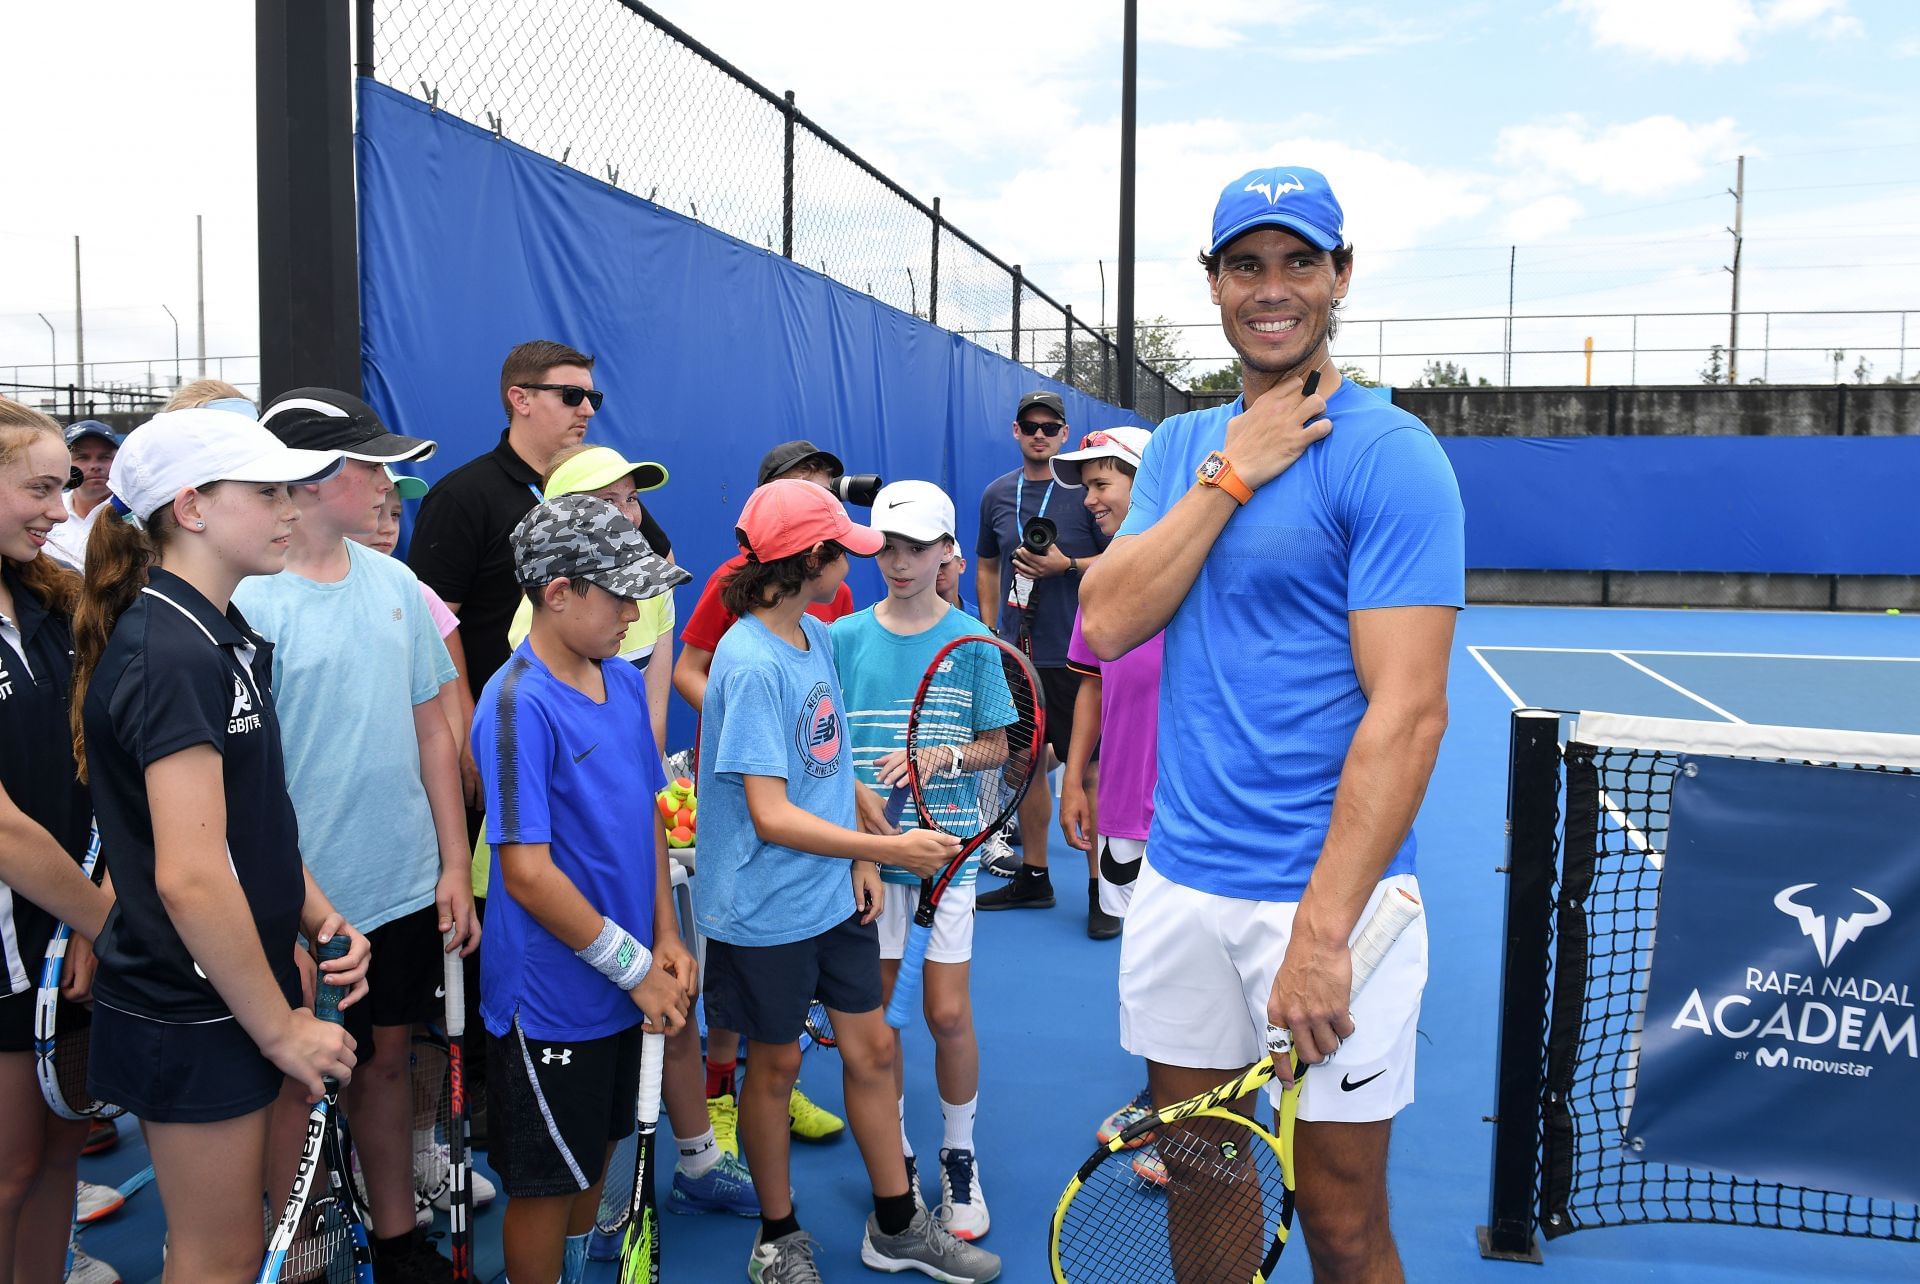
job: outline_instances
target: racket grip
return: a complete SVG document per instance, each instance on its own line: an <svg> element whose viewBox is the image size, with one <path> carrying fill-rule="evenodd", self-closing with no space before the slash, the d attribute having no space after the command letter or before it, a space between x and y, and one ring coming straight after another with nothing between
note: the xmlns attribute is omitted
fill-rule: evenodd
<svg viewBox="0 0 1920 1284"><path fill-rule="evenodd" d="M343 992L341 987L331 984L325 978L326 974L317 972L315 987L315 1014L321 1020L336 1024L344 1024L339 1005ZM349 951L350 939L345 932L336 932L329 940L317 944L316 955L321 963L342 957Z"/></svg>
<svg viewBox="0 0 1920 1284"><path fill-rule="evenodd" d="M464 997L464 961L460 951L443 952L443 983L445 1006L445 1026L449 1038L462 1038L464 1034L465 1002ZM443 935L443 945L451 945L455 935L454 929L450 929Z"/></svg>
<svg viewBox="0 0 1920 1284"><path fill-rule="evenodd" d="M667 1037L663 1034L650 1032L642 1034L642 1049L636 1115L641 1126L657 1124L661 1108L665 1042Z"/></svg>
<svg viewBox="0 0 1920 1284"><path fill-rule="evenodd" d="M892 790L885 804L884 815L889 825L898 828L911 791L903 785Z"/></svg>
<svg viewBox="0 0 1920 1284"><path fill-rule="evenodd" d="M1356 999L1396 940L1424 912L1419 900L1403 888L1394 888L1383 897L1360 934L1350 946L1351 972L1350 1002ZM1291 1032L1283 1027L1269 1024L1267 1028L1267 1045L1270 1053L1277 1058L1291 1051L1293 1044Z"/></svg>
<svg viewBox="0 0 1920 1284"><path fill-rule="evenodd" d="M895 1030L904 1029L910 1020L918 999L924 964L933 928L915 922L910 926L900 968L886 1012L886 1021Z"/></svg>

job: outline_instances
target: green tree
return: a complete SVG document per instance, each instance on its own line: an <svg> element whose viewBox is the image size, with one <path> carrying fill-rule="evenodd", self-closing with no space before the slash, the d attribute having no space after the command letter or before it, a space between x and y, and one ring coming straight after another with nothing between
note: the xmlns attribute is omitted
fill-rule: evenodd
<svg viewBox="0 0 1920 1284"><path fill-rule="evenodd" d="M1191 385L1191 390L1198 392L1217 392L1238 391L1241 386L1241 371L1238 363L1229 363L1216 370L1205 373L1194 380Z"/></svg>
<svg viewBox="0 0 1920 1284"><path fill-rule="evenodd" d="M1700 381L1705 384L1723 384L1728 382L1728 374L1725 348L1719 344L1713 344L1710 350L1706 364L1699 372Z"/></svg>
<svg viewBox="0 0 1920 1284"><path fill-rule="evenodd" d="M1071 378L1067 366L1067 347L1063 341L1054 341L1038 365L1053 377L1095 397L1110 398L1119 378L1113 364L1117 361L1117 343L1088 331L1087 338L1075 337L1072 346ZM1178 329L1163 315L1136 321L1134 329L1136 359L1174 386L1179 387L1192 360L1184 351Z"/></svg>
<svg viewBox="0 0 1920 1284"><path fill-rule="evenodd" d="M1457 365L1451 361L1443 362L1434 360L1426 363L1421 375L1411 386L1418 387L1448 387L1491 386L1489 380L1483 377L1475 380L1464 365Z"/></svg>
<svg viewBox="0 0 1920 1284"><path fill-rule="evenodd" d="M1359 386L1368 387L1376 387L1380 386L1370 373L1357 365L1343 364L1338 367L1339 372L1344 379Z"/></svg>

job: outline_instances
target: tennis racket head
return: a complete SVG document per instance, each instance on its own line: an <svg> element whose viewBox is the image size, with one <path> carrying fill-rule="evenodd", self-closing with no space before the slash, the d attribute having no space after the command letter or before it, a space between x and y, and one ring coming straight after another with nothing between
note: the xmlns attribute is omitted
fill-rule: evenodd
<svg viewBox="0 0 1920 1284"><path fill-rule="evenodd" d="M1114 1284L1145 1279L1232 1284L1265 1280L1276 1265L1291 1229L1293 1205L1288 1142L1225 1106L1213 1106L1170 1119L1154 1114L1133 1124L1083 1165L1056 1211L1051 1228L1049 1250L1054 1280L1074 1284Z"/></svg>
<svg viewBox="0 0 1920 1284"><path fill-rule="evenodd" d="M97 1100L88 1089L87 1080L90 1051L90 1015L82 1006L61 1000L59 987L66 942L64 924L55 934L62 938L49 947L35 1001L35 1068L42 1095L50 1111L63 1119L112 1118L124 1113L121 1107Z"/></svg>
<svg viewBox="0 0 1920 1284"><path fill-rule="evenodd" d="M805 1028L808 1035L816 1045L826 1048L835 1048L837 1044L830 1016L822 1001L816 999L811 1002L805 1021Z"/></svg>
<svg viewBox="0 0 1920 1284"><path fill-rule="evenodd" d="M909 822L937 829L963 840L962 860L1013 817L1035 775L1044 746L1044 703L1035 669L1017 649L994 637L970 634L943 645L924 674L910 710L905 744L914 812ZM957 862L937 884L941 888L958 866Z"/></svg>
<svg viewBox="0 0 1920 1284"><path fill-rule="evenodd" d="M359 1278L348 1220L338 1200L329 1194L313 1200L305 1210L277 1277L282 1284L356 1284Z"/></svg>
<svg viewBox="0 0 1920 1284"><path fill-rule="evenodd" d="M661 1248L655 1194L655 1150L664 1064L665 1035L655 1033L643 1033L638 1095L633 1192L621 1253L620 1284L657 1284L660 1277Z"/></svg>

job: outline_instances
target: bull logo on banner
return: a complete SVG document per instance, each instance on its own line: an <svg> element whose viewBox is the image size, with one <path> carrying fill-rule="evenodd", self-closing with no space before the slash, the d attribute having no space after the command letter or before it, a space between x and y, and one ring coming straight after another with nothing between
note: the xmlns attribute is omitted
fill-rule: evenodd
<svg viewBox="0 0 1920 1284"><path fill-rule="evenodd" d="M1800 923L1801 929L1813 942L1823 966L1830 966L1846 944L1858 938L1865 929L1887 922L1892 912L1885 901L1858 887L1852 889L1854 893L1872 905L1872 910L1839 917L1829 940L1827 929L1827 917L1796 901L1794 896L1818 887L1816 883L1802 883L1783 889L1774 898L1774 906Z"/></svg>

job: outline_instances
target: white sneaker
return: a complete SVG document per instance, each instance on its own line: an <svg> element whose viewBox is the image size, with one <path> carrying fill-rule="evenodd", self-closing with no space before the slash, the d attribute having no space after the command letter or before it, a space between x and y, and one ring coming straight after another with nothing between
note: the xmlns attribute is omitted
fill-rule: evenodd
<svg viewBox="0 0 1920 1284"><path fill-rule="evenodd" d="M106 1217L119 1210L126 1202L115 1187L80 1181L77 1183L74 1222L85 1225Z"/></svg>
<svg viewBox="0 0 1920 1284"><path fill-rule="evenodd" d="M420 1145L422 1134L415 1133L414 1169L416 1192L416 1225L431 1223L434 1209L445 1213L451 1207L450 1150L446 1144L436 1142ZM489 1206L498 1194L495 1185L469 1163L468 1174L472 1206L476 1212Z"/></svg>
<svg viewBox="0 0 1920 1284"><path fill-rule="evenodd" d="M72 1267L65 1277L67 1284L123 1284L122 1276L114 1267L102 1261L92 1258L77 1245L73 1249Z"/></svg>
<svg viewBox="0 0 1920 1284"><path fill-rule="evenodd" d="M937 1213L940 1222L957 1240L972 1241L984 1236L990 1228L990 1217L978 1176L974 1151L944 1148L939 1152L942 1201Z"/></svg>

